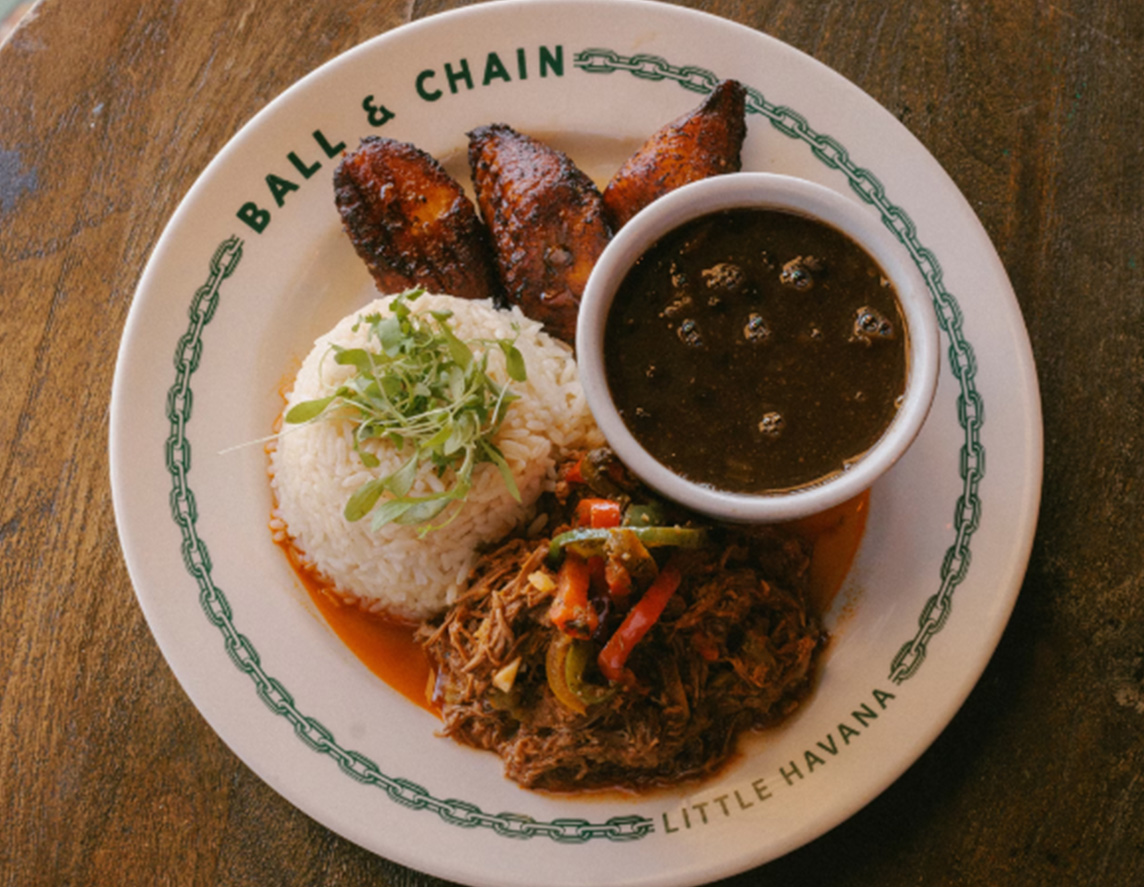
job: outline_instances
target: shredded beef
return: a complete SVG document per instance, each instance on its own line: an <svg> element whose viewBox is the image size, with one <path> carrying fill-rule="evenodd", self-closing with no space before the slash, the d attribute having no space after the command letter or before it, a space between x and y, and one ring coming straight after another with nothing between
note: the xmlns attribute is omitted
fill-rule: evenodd
<svg viewBox="0 0 1144 887"><path fill-rule="evenodd" d="M808 556L799 542L770 530L745 531L722 528L705 548L681 554L683 581L656 623L629 656L625 681L612 685L611 695L578 714L555 698L546 676L547 651L560 634L547 615L553 596L554 571L545 564L549 540L513 540L482 558L469 589L438 624L422 628L421 640L435 668L435 695L442 712L445 734L464 744L494 751L503 758L506 775L526 787L560 791L605 787L640 787L702 777L715 772L733 753L741 732L773 724L789 714L806 694L824 634L806 606L805 585ZM614 630L620 616L603 603L599 634ZM520 658L508 692L495 685L494 678ZM609 683L591 667L584 675L600 691Z"/></svg>

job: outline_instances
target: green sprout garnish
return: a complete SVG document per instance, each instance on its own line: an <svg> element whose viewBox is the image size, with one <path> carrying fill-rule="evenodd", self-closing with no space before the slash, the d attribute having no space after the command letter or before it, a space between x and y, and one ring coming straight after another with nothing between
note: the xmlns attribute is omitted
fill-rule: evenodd
<svg viewBox="0 0 1144 887"><path fill-rule="evenodd" d="M396 296L390 304L391 315L372 314L359 318L355 331L364 323L369 325L368 346L361 348L332 347L334 362L356 370L332 395L295 404L284 417L287 424L301 424L321 419L347 419L355 423L354 450L364 465L372 469L380 464L376 456L360 447L365 440L384 439L402 453L411 448L411 455L397 471L365 483L352 494L343 511L347 521L357 521L370 514L374 531L388 523L425 526L422 533L447 525L427 525L453 501L462 501L471 489L473 469L485 461L496 465L511 495L519 502L521 496L506 460L493 441L516 394L507 387L498 385L487 373L488 355L493 348L503 352L509 378L520 383L527 379L524 360L513 339L459 339L451 328L448 310L414 314L409 305L425 292L416 288ZM430 462L440 478L452 472L451 484L443 491L417 496L409 493L422 463Z"/></svg>

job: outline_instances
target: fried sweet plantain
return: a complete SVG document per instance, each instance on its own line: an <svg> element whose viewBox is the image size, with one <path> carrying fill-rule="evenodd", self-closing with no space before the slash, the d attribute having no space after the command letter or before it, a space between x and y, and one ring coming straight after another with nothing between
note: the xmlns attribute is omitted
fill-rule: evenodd
<svg viewBox="0 0 1144 887"><path fill-rule="evenodd" d="M492 237L493 247L508 303L519 305L526 315L542 322L549 332L571 343L574 339L579 303L591 269L610 238L600 193L593 182L565 154L503 124L493 124L469 132L469 158L478 207Z"/></svg>
<svg viewBox="0 0 1144 887"><path fill-rule="evenodd" d="M335 200L345 228L359 256L365 261L380 291L390 293L421 285L430 291L475 299L495 297L500 293L488 235L463 189L432 156L413 145L370 135L338 165L334 175Z"/></svg>
<svg viewBox="0 0 1144 887"><path fill-rule="evenodd" d="M660 128L620 168L605 188L603 199L612 228L616 231L641 209L659 197L685 184L714 175L738 171L741 166L741 148L746 135L745 108L746 89L736 80L725 80L720 82L700 106Z"/></svg>

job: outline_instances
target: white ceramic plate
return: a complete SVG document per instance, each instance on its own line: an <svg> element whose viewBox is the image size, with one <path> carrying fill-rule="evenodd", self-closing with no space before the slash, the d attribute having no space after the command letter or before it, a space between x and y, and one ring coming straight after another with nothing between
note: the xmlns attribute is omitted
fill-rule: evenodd
<svg viewBox="0 0 1144 887"><path fill-rule="evenodd" d="M791 48L754 31L670 5L612 0L553 0L479 5L397 29L346 53L296 84L242 129L210 165L172 218L142 278L124 335L114 385L111 422L112 482L121 540L138 598L161 649L196 705L233 750L273 787L312 817L367 849L435 875L476 885L695 884L759 865L814 838L863 807L917 758L956 712L983 670L1007 621L1026 566L1039 499L1041 456L1039 397L1026 333L1004 270L970 207L924 148L886 111L846 80ZM339 641L315 612L266 530L270 500L261 448L225 449L266 435L280 406L278 391L314 338L368 297L370 280L342 232L332 199L331 175L338 149L372 132L415 142L463 174L467 130L497 120L549 139L602 181L656 127L696 105L717 78L737 77L751 88L744 167L803 175L867 203L899 236L931 287L947 354L933 412L915 447L873 491L867 535L843 597L849 604L815 695L789 724L755 742L718 778L697 788L625 800L560 798L523 791L503 778L499 759L434 736L438 722L375 678Z"/></svg>

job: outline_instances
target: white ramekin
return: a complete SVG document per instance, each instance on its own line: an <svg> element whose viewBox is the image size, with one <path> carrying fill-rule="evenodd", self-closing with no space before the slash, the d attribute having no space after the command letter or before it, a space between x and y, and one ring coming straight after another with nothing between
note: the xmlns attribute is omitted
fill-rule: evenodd
<svg viewBox="0 0 1144 887"><path fill-rule="evenodd" d="M698 512L724 521L766 523L794 520L835 506L866 490L904 454L922 428L936 389L940 362L938 324L928 289L906 248L869 207L819 184L793 177L766 173L733 173L689 184L660 198L627 222L605 249L592 272L581 301L576 342L580 378L593 415L614 452L638 476L663 495ZM774 493L740 493L723 491L685 479L652 457L628 430L613 401L605 376L604 353L605 326L616 291L634 262L661 237L686 222L711 213L736 208L775 209L820 220L845 233L875 259L896 288L908 337L908 373L902 405L884 435L850 468L815 485Z"/></svg>

